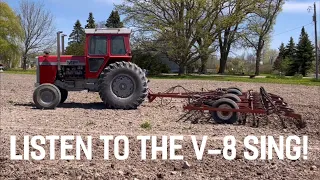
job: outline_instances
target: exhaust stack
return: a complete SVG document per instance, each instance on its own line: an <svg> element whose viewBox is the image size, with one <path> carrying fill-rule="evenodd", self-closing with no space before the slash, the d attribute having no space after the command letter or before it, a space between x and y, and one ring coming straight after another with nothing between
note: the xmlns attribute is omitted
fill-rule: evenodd
<svg viewBox="0 0 320 180"><path fill-rule="evenodd" d="M61 70L60 54L61 53L60 46L60 34L64 32L61 31L58 31L57 34L57 58L58 68L58 72L62 71Z"/></svg>
<svg viewBox="0 0 320 180"><path fill-rule="evenodd" d="M62 34L61 39L62 37L62 53L60 54L64 55L65 53L65 42L64 37L68 35L65 34Z"/></svg>

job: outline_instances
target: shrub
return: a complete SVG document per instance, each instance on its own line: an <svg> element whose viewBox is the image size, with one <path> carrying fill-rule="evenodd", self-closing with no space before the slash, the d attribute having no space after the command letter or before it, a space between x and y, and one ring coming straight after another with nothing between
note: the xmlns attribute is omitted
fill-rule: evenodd
<svg viewBox="0 0 320 180"><path fill-rule="evenodd" d="M170 69L167 65L162 63L160 60L159 55L156 54L151 52L146 52L142 50L136 50L132 51L132 62L133 62L139 66L140 68L148 70L148 74L153 75L157 75L161 73L167 73L171 70Z"/></svg>
<svg viewBox="0 0 320 180"><path fill-rule="evenodd" d="M301 74L296 73L293 77L295 79L302 79L303 77L303 75Z"/></svg>
<svg viewBox="0 0 320 180"><path fill-rule="evenodd" d="M285 79L286 78L285 75L269 75L267 76L266 77L266 78L273 79Z"/></svg>

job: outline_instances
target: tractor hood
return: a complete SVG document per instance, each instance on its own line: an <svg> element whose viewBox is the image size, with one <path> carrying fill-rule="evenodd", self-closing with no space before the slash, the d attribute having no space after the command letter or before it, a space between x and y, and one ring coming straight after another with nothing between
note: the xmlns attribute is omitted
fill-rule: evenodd
<svg viewBox="0 0 320 180"><path fill-rule="evenodd" d="M61 55L60 58L60 64L63 65L85 65L85 56L79 56L65 55ZM38 62L40 66L45 65L57 66L58 65L57 56L53 55L46 55L42 56L39 56L38 58Z"/></svg>

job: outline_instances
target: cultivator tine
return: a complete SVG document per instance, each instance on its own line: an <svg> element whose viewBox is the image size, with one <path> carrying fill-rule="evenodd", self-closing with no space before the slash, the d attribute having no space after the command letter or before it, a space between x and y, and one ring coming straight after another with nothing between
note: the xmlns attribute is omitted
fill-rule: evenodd
<svg viewBox="0 0 320 180"><path fill-rule="evenodd" d="M185 122L189 120L193 115L194 117L194 115L196 111L189 111L186 113L181 117L180 117L178 121L175 122L177 122L183 120L183 122Z"/></svg>

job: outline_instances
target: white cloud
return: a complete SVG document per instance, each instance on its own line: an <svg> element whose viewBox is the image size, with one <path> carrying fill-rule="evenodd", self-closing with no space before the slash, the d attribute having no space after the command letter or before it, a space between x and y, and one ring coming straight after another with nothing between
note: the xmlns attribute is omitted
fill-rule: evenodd
<svg viewBox="0 0 320 180"><path fill-rule="evenodd" d="M308 10L309 6L312 6L313 9L313 2L286 2L283 7L283 12L292 13L308 13Z"/></svg>

